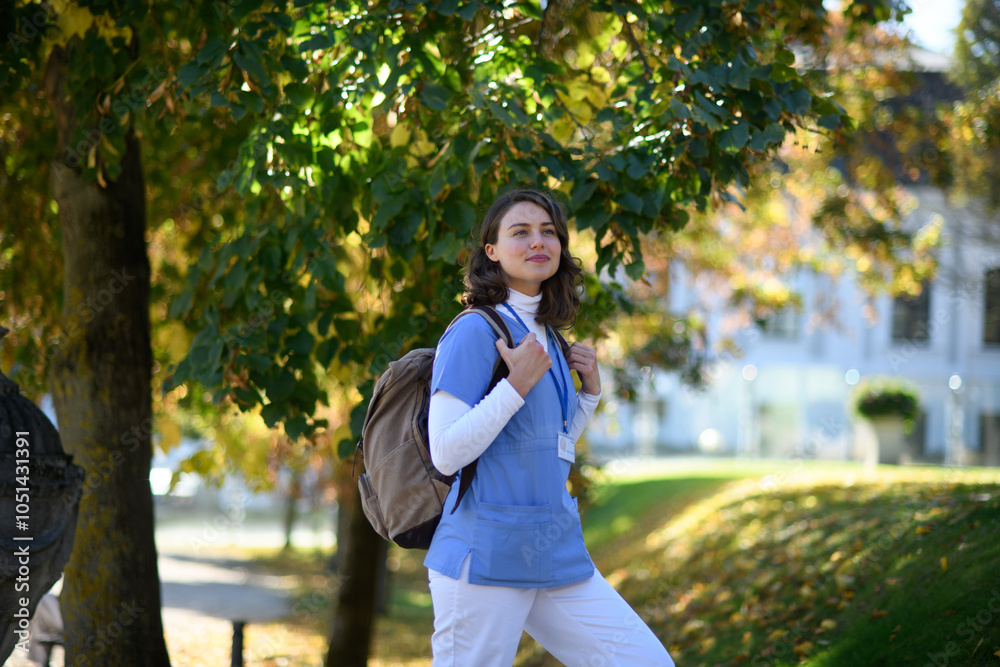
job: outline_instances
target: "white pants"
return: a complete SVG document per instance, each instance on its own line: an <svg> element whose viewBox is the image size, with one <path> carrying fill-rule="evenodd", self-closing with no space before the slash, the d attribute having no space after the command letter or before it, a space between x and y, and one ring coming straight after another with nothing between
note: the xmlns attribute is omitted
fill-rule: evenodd
<svg viewBox="0 0 1000 667"><path fill-rule="evenodd" d="M429 569L429 584L435 617L432 644L434 667L507 667L513 664L522 632L526 632L567 667L673 667L674 663L662 644L630 606L596 570L592 578L578 583L559 587L530 589L469 584L468 579L470 557L466 556L460 578L456 580Z"/></svg>

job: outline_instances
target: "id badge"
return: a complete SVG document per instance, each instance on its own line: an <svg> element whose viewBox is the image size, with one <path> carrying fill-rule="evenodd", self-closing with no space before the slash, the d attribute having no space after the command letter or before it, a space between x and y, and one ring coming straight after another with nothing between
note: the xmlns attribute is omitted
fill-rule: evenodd
<svg viewBox="0 0 1000 667"><path fill-rule="evenodd" d="M571 463L575 463L575 442L570 438L568 434L562 433L558 433L558 457Z"/></svg>

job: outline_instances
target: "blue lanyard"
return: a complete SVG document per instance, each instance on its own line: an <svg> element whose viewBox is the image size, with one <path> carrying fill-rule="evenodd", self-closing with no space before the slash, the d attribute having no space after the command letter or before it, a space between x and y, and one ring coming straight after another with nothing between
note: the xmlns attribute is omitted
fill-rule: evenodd
<svg viewBox="0 0 1000 667"><path fill-rule="evenodd" d="M561 370L557 375L554 364L548 371L554 381L558 395L560 399L560 405L562 412L564 433L569 434L568 423L568 413L569 409L568 400L568 388L563 380ZM502 304L526 331L530 332L529 328L520 317L506 302ZM549 350L558 349L558 346L549 327L546 326L546 333L549 344Z"/></svg>

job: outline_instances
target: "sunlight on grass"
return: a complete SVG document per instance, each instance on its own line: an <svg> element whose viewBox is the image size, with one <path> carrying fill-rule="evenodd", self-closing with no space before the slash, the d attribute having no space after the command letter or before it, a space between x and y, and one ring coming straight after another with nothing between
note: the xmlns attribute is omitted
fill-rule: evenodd
<svg viewBox="0 0 1000 667"><path fill-rule="evenodd" d="M1000 481L1000 470L886 466L873 471L849 463L756 461L668 460L612 465L597 477L593 505L584 510L585 539L599 568L671 650L679 666L748 665L834 667L864 665L925 665L948 658L950 665L1000 665ZM254 554L262 571L297 576L296 596L313 606L283 623L248 627L248 665L322 665L329 608L315 605L331 582L323 554ZM387 613L377 619L373 644L373 666L428 667L433 619L422 552L390 549ZM519 648L517 667L559 665L527 637ZM223 635L203 655L225 660L228 637ZM172 657L194 658L197 652L170 639ZM173 659L176 666L209 664Z"/></svg>

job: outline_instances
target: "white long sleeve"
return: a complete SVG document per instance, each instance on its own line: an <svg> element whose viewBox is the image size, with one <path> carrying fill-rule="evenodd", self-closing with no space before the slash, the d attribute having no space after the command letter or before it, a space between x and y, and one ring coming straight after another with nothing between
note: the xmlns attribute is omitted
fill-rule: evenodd
<svg viewBox="0 0 1000 667"><path fill-rule="evenodd" d="M572 422L570 426L570 438L574 443L578 440L594 412L600 401L601 394L595 395L588 394L580 390L577 394L577 408Z"/></svg>
<svg viewBox="0 0 1000 667"><path fill-rule="evenodd" d="M514 414L524 405L524 400L505 378L478 403L471 407L462 400L444 390L436 390L430 401L428 423L431 457L439 471L447 475L453 474L480 456L500 433ZM530 297L511 289L508 303L521 317L547 351L548 338L543 327L534 318L541 296ZM570 437L573 442L577 441L600 401L601 395L590 395L581 390L577 394L577 409L570 427Z"/></svg>
<svg viewBox="0 0 1000 667"><path fill-rule="evenodd" d="M507 380L503 380L475 406L471 407L462 400L443 390L436 391L430 401L428 421L431 457L438 470L446 475L451 475L480 456L499 434L510 419L524 403L523 399Z"/></svg>
<svg viewBox="0 0 1000 667"><path fill-rule="evenodd" d="M480 456L490 445L510 419L525 402L507 380L503 380L474 407L470 407L462 400L443 390L436 391L430 402L428 426L432 459L438 470L447 475L453 474ZM578 440L600 400L600 395L591 395L581 391L577 393L577 408L570 430L570 438L574 443Z"/></svg>

